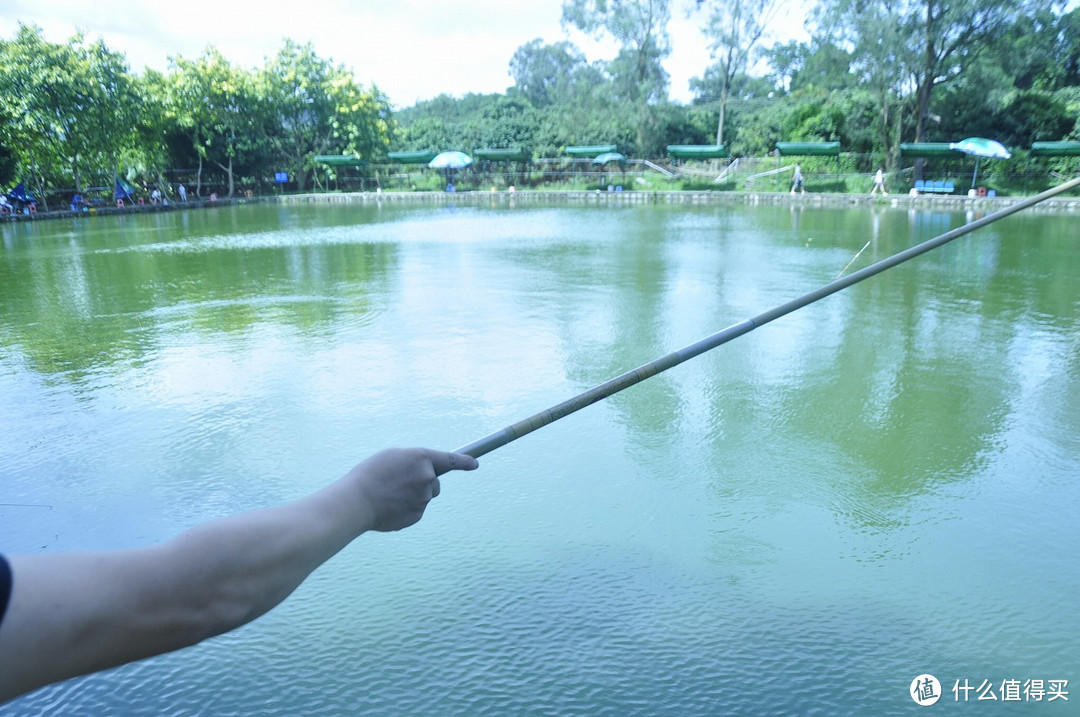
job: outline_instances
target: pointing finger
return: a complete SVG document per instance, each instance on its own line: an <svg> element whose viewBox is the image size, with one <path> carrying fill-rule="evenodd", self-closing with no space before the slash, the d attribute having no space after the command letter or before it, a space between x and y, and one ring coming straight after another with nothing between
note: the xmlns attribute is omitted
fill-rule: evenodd
<svg viewBox="0 0 1080 717"><path fill-rule="evenodd" d="M479 465L476 459L465 454L444 452L442 451L429 451L429 456L435 471L436 475L441 475L450 471L457 470L465 470L467 471L476 469Z"/></svg>

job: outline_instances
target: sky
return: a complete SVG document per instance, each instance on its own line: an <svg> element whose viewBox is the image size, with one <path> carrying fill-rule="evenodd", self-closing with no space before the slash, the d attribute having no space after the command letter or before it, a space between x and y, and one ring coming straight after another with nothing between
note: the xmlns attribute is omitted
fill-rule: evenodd
<svg viewBox="0 0 1080 717"><path fill-rule="evenodd" d="M260 66L280 49L286 36L302 44L310 41L318 55L351 69L357 82L365 86L376 85L398 109L443 93L452 94L504 92L513 83L508 64L516 49L538 37L547 44L570 39L591 61L612 59L618 50L614 41L596 41L560 25L562 0L468 0L458 3L439 0L303 0L288 3L277 0L193 0L142 2L103 0L0 0L0 39L12 39L20 22L39 25L50 42L65 42L79 28L91 39L101 37L112 50L124 52L132 71L167 70L169 56L197 57L211 44L233 63L248 68ZM670 76L669 95L674 101L688 103L692 97L688 85L690 77L699 76L711 62L706 41L698 29L701 19L686 17L693 0L671 0L672 21L669 27L673 52L664 64ZM808 41L803 22L811 0L785 0L773 39Z"/></svg>

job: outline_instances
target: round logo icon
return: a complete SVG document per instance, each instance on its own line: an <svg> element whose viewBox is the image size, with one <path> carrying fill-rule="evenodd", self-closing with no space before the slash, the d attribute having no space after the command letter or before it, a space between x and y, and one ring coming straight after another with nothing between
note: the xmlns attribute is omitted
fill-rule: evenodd
<svg viewBox="0 0 1080 717"><path fill-rule="evenodd" d="M913 700L921 706L927 706L935 704L941 698L941 686L937 678L929 674L921 674L911 682L910 691Z"/></svg>

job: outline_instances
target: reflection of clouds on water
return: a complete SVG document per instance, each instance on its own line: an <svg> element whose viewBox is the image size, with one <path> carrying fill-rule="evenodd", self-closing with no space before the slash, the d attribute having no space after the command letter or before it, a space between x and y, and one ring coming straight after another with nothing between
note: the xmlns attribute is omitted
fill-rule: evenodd
<svg viewBox="0 0 1080 717"><path fill-rule="evenodd" d="M170 343L170 333L197 330L209 337L221 333L241 335L264 323L289 325L314 337L339 320L365 323L383 307L370 303L370 291L386 281L386 269L395 262L396 245L389 243L353 243L334 241L334 233L348 230L331 227L327 243L316 240L314 231L286 242L286 232L256 232L246 239L238 234L146 242L136 217L120 217L126 220L116 236L97 230L71 240L66 253L51 246L46 252L27 251L25 255L33 270L0 264L0 279L6 280L2 300L13 307L8 328L21 348L44 373L64 372L72 377L115 362L137 363ZM187 231L188 212L150 215L151 237L158 238L163 231L153 224L169 220L177 234Z"/></svg>
<svg viewBox="0 0 1080 717"><path fill-rule="evenodd" d="M506 694L526 712L559 693L562 711L761 712L764 692L738 689L769 674L767 711L880 714L904 699L911 665L923 660L961 676L974 665L1023 670L1076 663L1075 572L1063 569L1080 546L1069 507L1076 504L1080 424L1080 296L1066 266L1075 246L1073 221L1042 217L962 240L790 315L483 458L481 471L452 477L420 526L399 536L368 536L326 565L281 609L227 639L31 695L26 711L152 712L163 703L194 713L210 704L240 713L255 703L289 714L399 710L413 714L506 712ZM380 446L408 441L452 448L656 357L828 282L867 238L866 263L914 244L904 211L803 210L796 233L790 214L774 207L624 207L595 210L401 210L389 203L363 212L262 207L208 228L209 211L175 225L181 251L159 250L163 237L129 220L122 234L12 240L16 249L0 256L0 398L10 409L0 460L6 502L58 503L54 521L0 510L6 534L30 550L92 541L150 544L197 520L296 497ZM202 250L194 233L231 237L233 224L250 226L257 243ZM328 242L313 241L314 226L326 220ZM358 698L356 670L371 676Z"/></svg>

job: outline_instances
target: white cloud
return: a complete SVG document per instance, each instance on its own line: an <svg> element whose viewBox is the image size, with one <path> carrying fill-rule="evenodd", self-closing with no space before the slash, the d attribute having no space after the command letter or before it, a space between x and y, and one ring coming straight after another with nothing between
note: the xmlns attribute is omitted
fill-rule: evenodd
<svg viewBox="0 0 1080 717"><path fill-rule="evenodd" d="M165 70L170 56L195 57L212 43L232 62L249 67L257 66L279 50L285 37L313 44L318 54L350 67L362 84L377 84L399 108L444 92L451 94L502 92L514 82L509 74L509 60L518 47L538 37L548 43L570 38L591 60L612 58L616 48L612 42L596 42L576 32L568 33L560 24L561 0L536 0L526 3L490 0L450 3L440 0L360 0L303 0L299 3L192 0L153 3L71 0L3 0L0 10L0 37L11 39L19 22L40 25L50 41L63 41L80 28L91 38L101 37L112 49L124 52L135 72L147 67ZM672 55L664 65L671 76L670 95L677 101L689 101L688 80L702 73L710 61L706 45L693 20L687 19L679 0L672 7ZM789 24L779 30L780 36L806 38L800 26L807 0L789 0L791 9L783 14Z"/></svg>

